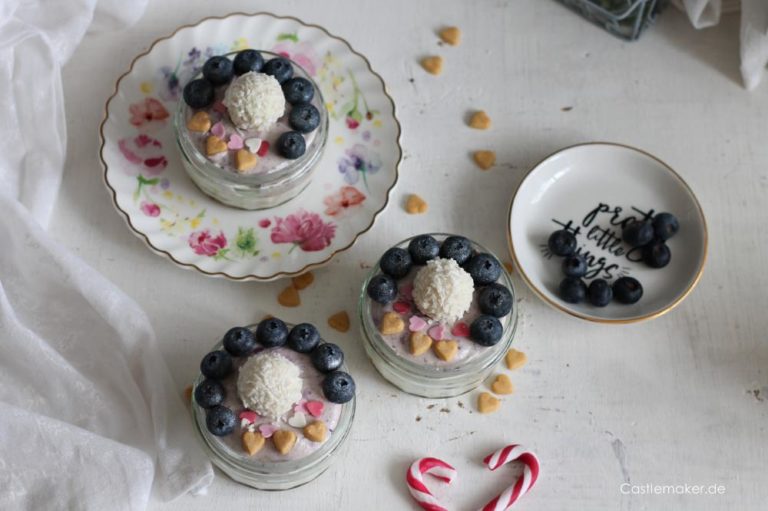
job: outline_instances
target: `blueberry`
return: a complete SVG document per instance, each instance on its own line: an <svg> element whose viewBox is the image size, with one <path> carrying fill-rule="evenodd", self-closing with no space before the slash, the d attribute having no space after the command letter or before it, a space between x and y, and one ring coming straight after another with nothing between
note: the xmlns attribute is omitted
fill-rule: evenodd
<svg viewBox="0 0 768 511"><path fill-rule="evenodd" d="M387 250L382 256L379 262L379 266L384 273L396 279L404 278L410 271L413 264L410 253L404 249L395 247Z"/></svg>
<svg viewBox="0 0 768 511"><path fill-rule="evenodd" d="M322 382L322 388L324 396L328 401L339 404L343 404L352 400L355 394L356 386L352 377L345 372L340 371L336 371L327 375Z"/></svg>
<svg viewBox="0 0 768 511"><path fill-rule="evenodd" d="M183 89L183 99L188 106L195 109L199 109L207 107L213 103L214 99L214 87L210 82L204 79L197 79L189 82Z"/></svg>
<svg viewBox="0 0 768 511"><path fill-rule="evenodd" d="M643 294L643 288L639 281L631 277L621 277L614 282L613 287L613 293L617 301L624 304L633 304L640 300Z"/></svg>
<svg viewBox="0 0 768 511"><path fill-rule="evenodd" d="M613 297L613 292L608 282L602 279L595 279L590 284L587 290L587 298L590 304L599 307L603 307L609 304Z"/></svg>
<svg viewBox="0 0 768 511"><path fill-rule="evenodd" d="M226 394L224 387L218 381L211 379L205 379L195 387L194 398L196 403L203 408L211 408L220 404L224 401Z"/></svg>
<svg viewBox="0 0 768 511"><path fill-rule="evenodd" d="M482 313L499 318L503 317L510 313L513 306L513 300L512 295L506 287L500 284L494 283L481 289L478 298L478 304Z"/></svg>
<svg viewBox="0 0 768 511"><path fill-rule="evenodd" d="M418 265L424 265L428 261L438 257L440 250L440 245L436 239L429 235L425 234L414 237L409 243L408 250L414 263Z"/></svg>
<svg viewBox="0 0 768 511"><path fill-rule="evenodd" d="M318 371L326 373L337 370L342 366L344 359L344 353L338 345L331 343L324 343L319 345L311 352L310 357L312 364Z"/></svg>
<svg viewBox="0 0 768 511"><path fill-rule="evenodd" d="M301 134L295 131L288 131L279 136L276 142L276 151L282 156L288 159L296 159L300 157L305 153L306 145L304 138Z"/></svg>
<svg viewBox="0 0 768 511"><path fill-rule="evenodd" d="M587 289L585 283L580 278L572 277L566 277L561 282L559 288L559 296L566 302L576 304L585 300Z"/></svg>
<svg viewBox="0 0 768 511"><path fill-rule="evenodd" d="M237 418L234 412L230 409L222 405L218 405L208 410L206 416L206 425L209 432L216 436L225 436L234 432L237 421Z"/></svg>
<svg viewBox="0 0 768 511"><path fill-rule="evenodd" d="M391 276L384 274L378 274L371 278L367 287L367 293L370 298L379 303L385 305L394 301L397 296L397 285L395 281Z"/></svg>
<svg viewBox="0 0 768 511"><path fill-rule="evenodd" d="M277 318L269 318L260 322L256 330L256 339L258 343L265 347L279 347L285 345L287 341L289 332L285 323L281 320Z"/></svg>
<svg viewBox="0 0 768 511"><path fill-rule="evenodd" d="M464 266L464 268L470 275L473 279L475 284L479 286L487 285L496 282L500 277L502 269L501 265L496 258L489 254L485 253L478 253L470 258Z"/></svg>
<svg viewBox="0 0 768 511"><path fill-rule="evenodd" d="M460 236L448 236L443 242L440 248L440 257L448 259L454 259L460 266L465 264L472 255L472 248L471 243L467 238Z"/></svg>
<svg viewBox="0 0 768 511"><path fill-rule="evenodd" d="M665 241L675 235L679 230L679 223L676 217L670 213L663 212L655 215L652 221L655 235L657 238Z"/></svg>
<svg viewBox="0 0 768 511"><path fill-rule="evenodd" d="M271 75L281 84L285 82L293 76L293 68L289 60L281 57L274 58L266 62L263 67L262 72L266 74Z"/></svg>
<svg viewBox="0 0 768 511"><path fill-rule="evenodd" d="M314 96L314 87L310 81L301 77L294 77L283 83L282 87L285 99L289 104L309 103Z"/></svg>
<svg viewBox="0 0 768 511"><path fill-rule="evenodd" d="M224 56L215 56L208 59L203 66L202 72L205 79L215 86L222 85L230 82L233 76L233 64L231 60Z"/></svg>
<svg viewBox="0 0 768 511"><path fill-rule="evenodd" d="M669 264L671 257L671 252L667 245L662 241L654 241L643 247L642 252L644 262L649 266L653 268L662 268Z"/></svg>
<svg viewBox="0 0 768 511"><path fill-rule="evenodd" d="M290 111L288 120L291 127L295 130L301 133L308 133L316 129L320 123L320 114L316 107L309 103L301 103L293 106Z"/></svg>
<svg viewBox="0 0 768 511"><path fill-rule="evenodd" d="M583 277L587 271L587 262L583 255L573 254L573 255L565 257L562 264L562 270L565 275L569 277Z"/></svg>
<svg viewBox="0 0 768 511"><path fill-rule="evenodd" d="M239 76L248 72L260 72L264 65L264 60L262 55L257 51L252 49L249 49L238 52L233 61L233 66L234 74Z"/></svg>
<svg viewBox="0 0 768 511"><path fill-rule="evenodd" d="M251 354L256 347L256 340L254 334L250 329L243 327L235 327L226 332L223 339L223 345L226 351L233 356L237 357Z"/></svg>
<svg viewBox="0 0 768 511"><path fill-rule="evenodd" d="M569 256L575 252L577 245L577 241L574 235L569 230L564 229L553 232L548 239L548 248L555 256Z"/></svg>
<svg viewBox="0 0 768 511"><path fill-rule="evenodd" d="M633 247L643 246L651 241L654 235L654 229L652 223L649 221L633 221L623 228L622 235L623 240Z"/></svg>
<svg viewBox="0 0 768 511"><path fill-rule="evenodd" d="M485 315L481 315L474 320L470 326L470 338L477 343L484 346L492 346L498 343L502 336L503 328L499 320L493 316Z"/></svg>
<svg viewBox="0 0 768 511"><path fill-rule="evenodd" d="M293 327L289 333L287 343L289 347L298 352L303 353L309 353L317 346L320 341L320 336L318 330L314 325L307 323L301 323Z"/></svg>
<svg viewBox="0 0 768 511"><path fill-rule="evenodd" d="M231 373L232 369L232 360L230 354L222 350L217 350L209 353L202 359L200 367L201 373L208 378L217 379L223 379Z"/></svg>

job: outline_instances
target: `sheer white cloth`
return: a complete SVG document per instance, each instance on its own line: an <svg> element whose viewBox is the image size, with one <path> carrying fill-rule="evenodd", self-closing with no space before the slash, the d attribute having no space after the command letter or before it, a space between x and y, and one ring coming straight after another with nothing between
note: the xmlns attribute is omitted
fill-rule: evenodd
<svg viewBox="0 0 768 511"><path fill-rule="evenodd" d="M60 70L88 29L113 29L133 23L143 12L147 0L1 0L0 5L0 147L0 411L0 510L144 510L152 495L167 501L187 491L201 491L213 480L212 468L195 440L189 416L177 394L146 315L132 299L44 233L62 178L66 141ZM48 144L31 148L26 142L46 137Z"/></svg>
<svg viewBox="0 0 768 511"><path fill-rule="evenodd" d="M760 83L768 63L768 0L741 0L741 39L740 48L741 58L741 72L745 87L750 90L754 89ZM718 23L722 13L737 9L739 2L735 0L676 0L677 4L687 13L693 25L697 28L705 28Z"/></svg>

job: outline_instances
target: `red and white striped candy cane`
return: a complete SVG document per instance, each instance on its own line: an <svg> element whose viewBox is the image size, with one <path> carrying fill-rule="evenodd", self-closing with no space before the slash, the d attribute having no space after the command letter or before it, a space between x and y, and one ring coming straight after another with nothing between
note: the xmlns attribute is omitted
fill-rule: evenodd
<svg viewBox="0 0 768 511"><path fill-rule="evenodd" d="M507 463L514 461L521 461L524 465L523 475L517 479L513 485L485 505L481 511L504 511L510 508L525 494L532 488L538 478L539 470L539 462L535 454L527 450L522 445L512 444L493 453L484 459L484 462L492 472Z"/></svg>
<svg viewBox="0 0 768 511"><path fill-rule="evenodd" d="M407 474L406 480L409 491L418 504L426 511L448 511L432 494L423 482L423 474L430 474L436 478L450 485L457 475L456 470L450 465L436 458L427 457L416 460L410 467Z"/></svg>

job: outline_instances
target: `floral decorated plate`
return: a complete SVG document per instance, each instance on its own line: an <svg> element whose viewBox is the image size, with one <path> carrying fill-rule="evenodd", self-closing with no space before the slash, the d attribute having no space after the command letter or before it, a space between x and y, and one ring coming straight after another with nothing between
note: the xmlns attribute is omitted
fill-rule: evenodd
<svg viewBox="0 0 768 511"><path fill-rule="evenodd" d="M237 13L221 18L207 18L194 25L181 27L169 36L158 40L145 52L135 58L129 70L118 79L114 94L109 98L101 128L101 154L105 182L118 209L134 233L144 239L152 249L184 267L193 268L208 275L241 280L268 280L295 275L327 263L336 254L348 248L372 226L377 216L387 205L389 194L397 181L401 150L399 143L400 128L392 101L380 76L374 72L366 58L352 49L348 43L318 26L306 24L296 18ZM208 57L252 47L286 55L310 73L322 91L329 114L328 143L311 184L295 198L279 207L258 211L245 211L222 205L198 190L183 170L170 121L184 84L197 72Z"/></svg>
<svg viewBox="0 0 768 511"><path fill-rule="evenodd" d="M706 222L701 208L691 189L672 168L648 153L628 146L609 143L589 143L566 148L548 157L533 168L520 184L510 206L508 237L512 256L519 273L533 291L554 308L580 318L601 323L629 323L655 318L671 310L691 292L701 277L706 260L708 240ZM586 258L587 268L583 280L586 285L599 278L611 283L624 276L638 280L644 289L641 298L631 305L619 303L615 299L601 308L585 301L574 304L561 299L559 287L563 278L562 259L552 254L547 244L551 232L563 229L570 231L576 239L577 252ZM643 247L633 248L622 240L622 227L634 221L649 219L662 212L672 213L679 220L679 230L665 242L672 256L667 265L661 268L651 267L644 261Z"/></svg>

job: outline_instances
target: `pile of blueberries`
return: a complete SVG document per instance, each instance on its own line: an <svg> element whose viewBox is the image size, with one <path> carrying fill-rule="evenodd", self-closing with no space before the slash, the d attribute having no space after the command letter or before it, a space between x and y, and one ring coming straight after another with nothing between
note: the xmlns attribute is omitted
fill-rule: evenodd
<svg viewBox="0 0 768 511"><path fill-rule="evenodd" d="M220 382L234 371L233 357L247 357L255 353L259 348L274 348L287 346L297 352L307 354L315 368L326 375L322 382L322 390L326 399L331 402L341 404L348 402L354 397L356 386L352 377L347 373L339 370L344 360L344 354L337 344L323 342L316 327L308 323L302 323L294 326L290 331L284 322L276 318L268 318L259 323L255 332L246 327L235 327L226 332L223 338L223 350L212 351L204 356L199 369L205 378L195 389L194 398L197 404L206 410L206 424L209 431L215 436L224 436L233 433L237 422L237 416L232 410L222 404L226 397L226 390Z"/></svg>
<svg viewBox="0 0 768 511"><path fill-rule="evenodd" d="M292 105L289 115L289 124L293 130L281 134L276 143L276 152L287 159L297 159L306 152L306 143L302 134L313 132L320 125L320 114L316 107L310 103L314 96L314 87L310 81L301 77L293 77L293 66L287 58L279 57L266 61L258 51L251 49L239 51L233 60L225 56L215 56L208 59L202 69L203 77L189 82L183 89L183 98L188 106L195 109L206 108L214 102L216 87L227 85L234 77L250 72L264 73L272 76L281 84L286 101Z"/></svg>
<svg viewBox="0 0 768 511"><path fill-rule="evenodd" d="M407 249L392 247L384 253L379 262L379 266L382 272L372 277L367 286L367 294L373 300L384 305L391 303L397 298L398 290L396 281L408 275L414 265L420 266L437 257L455 260L473 279L475 286L480 289L478 297L478 305L482 314L474 320L470 326L470 338L482 346L493 346L502 338L503 328L499 319L510 313L513 306L513 296L506 287L497 283L502 271L502 267L496 258L486 253L476 253L468 239L460 236L449 236L440 244L434 237L425 234L414 237L410 242Z"/></svg>
<svg viewBox="0 0 768 511"><path fill-rule="evenodd" d="M577 241L573 233L563 228L551 234L548 240L548 248L555 255L563 257L562 269L565 276L559 287L560 298L569 303L579 303L587 299L593 306L602 307L608 305L614 297L621 304L633 304L639 301L643 294L643 287L637 279L627 276L619 278L611 285L603 279L594 279L587 288L582 278L587 272L588 266L585 257L576 253ZM622 228L622 239L635 249L642 250L643 261L652 268L663 268L671 261L671 252L665 242L679 231L679 223L676 217L670 213L658 213L650 219L629 222Z"/></svg>

